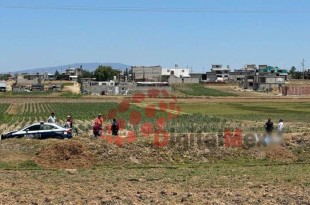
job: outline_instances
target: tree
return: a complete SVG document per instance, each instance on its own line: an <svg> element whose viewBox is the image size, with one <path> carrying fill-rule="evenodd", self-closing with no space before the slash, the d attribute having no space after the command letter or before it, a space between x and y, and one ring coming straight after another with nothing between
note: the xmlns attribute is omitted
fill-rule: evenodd
<svg viewBox="0 0 310 205"><path fill-rule="evenodd" d="M5 80L5 81L9 79L10 76L11 78L11 75L9 74L2 74L4 75L0 75L0 80Z"/></svg>
<svg viewBox="0 0 310 205"><path fill-rule="evenodd" d="M290 74L294 74L296 71L296 67L294 66L293 65L289 71Z"/></svg>
<svg viewBox="0 0 310 205"><path fill-rule="evenodd" d="M91 71L85 70L82 69L81 76L83 78L93 78L94 77L93 73L89 72Z"/></svg>
<svg viewBox="0 0 310 205"><path fill-rule="evenodd" d="M128 79L128 68L126 68L123 75L123 80L125 81L127 77L127 81Z"/></svg>
<svg viewBox="0 0 310 205"><path fill-rule="evenodd" d="M291 74L292 79L301 79L302 77L302 73L298 71L295 70L297 70L295 66L292 66L290 70L289 71L290 76Z"/></svg>
<svg viewBox="0 0 310 205"><path fill-rule="evenodd" d="M56 70L54 75L54 79L57 80L58 80L60 75L59 71Z"/></svg>
<svg viewBox="0 0 310 205"><path fill-rule="evenodd" d="M119 75L119 71L112 69L112 67L110 66L100 66L95 70L94 74L95 78L99 81L106 81L113 80L114 76L118 76Z"/></svg>

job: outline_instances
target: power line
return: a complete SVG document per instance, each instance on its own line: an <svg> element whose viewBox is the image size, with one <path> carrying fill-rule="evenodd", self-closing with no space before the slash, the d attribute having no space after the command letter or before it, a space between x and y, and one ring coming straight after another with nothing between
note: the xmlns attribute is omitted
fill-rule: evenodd
<svg viewBox="0 0 310 205"><path fill-rule="evenodd" d="M41 5L22 5L4 4L0 4L0 8L15 9L22 9L45 10L62 10L85 11L95 11L118 12L156 12L179 13L309 13L310 9L218 9L196 8L157 8L135 7L100 7L78 6L63 6Z"/></svg>

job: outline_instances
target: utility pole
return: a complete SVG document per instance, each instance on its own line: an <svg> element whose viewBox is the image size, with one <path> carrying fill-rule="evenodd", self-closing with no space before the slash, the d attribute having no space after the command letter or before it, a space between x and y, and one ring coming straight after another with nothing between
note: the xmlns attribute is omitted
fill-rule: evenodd
<svg viewBox="0 0 310 205"><path fill-rule="evenodd" d="M304 68L305 64L304 65L305 60L303 58L302 64L301 62L303 75L303 81L305 78L305 72Z"/></svg>

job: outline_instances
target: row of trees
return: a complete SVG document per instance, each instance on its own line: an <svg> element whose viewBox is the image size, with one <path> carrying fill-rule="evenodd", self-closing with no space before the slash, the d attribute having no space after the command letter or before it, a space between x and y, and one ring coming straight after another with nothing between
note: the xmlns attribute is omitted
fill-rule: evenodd
<svg viewBox="0 0 310 205"><path fill-rule="evenodd" d="M120 71L118 70L113 69L111 66L99 66L95 71L91 72L87 70L83 70L82 68L81 75L80 74L79 78L96 78L96 80L101 81L106 81L113 80L114 76L115 76L118 78L120 74ZM60 74L57 70L54 75L55 79L57 80L61 80L66 78L67 76Z"/></svg>
<svg viewBox="0 0 310 205"><path fill-rule="evenodd" d="M294 66L293 65L289 71L290 76L291 74L292 79L303 79L304 77L304 73L300 71L297 71L296 67Z"/></svg>

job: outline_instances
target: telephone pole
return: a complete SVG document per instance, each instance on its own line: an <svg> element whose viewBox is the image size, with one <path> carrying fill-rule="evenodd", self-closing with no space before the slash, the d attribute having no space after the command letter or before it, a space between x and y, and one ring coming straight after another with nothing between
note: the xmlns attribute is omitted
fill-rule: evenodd
<svg viewBox="0 0 310 205"><path fill-rule="evenodd" d="M304 68L305 64L304 65L305 60L303 58L302 64L301 62L303 75L302 74L303 81L305 78L305 72Z"/></svg>

